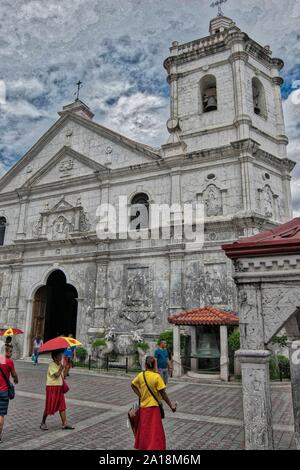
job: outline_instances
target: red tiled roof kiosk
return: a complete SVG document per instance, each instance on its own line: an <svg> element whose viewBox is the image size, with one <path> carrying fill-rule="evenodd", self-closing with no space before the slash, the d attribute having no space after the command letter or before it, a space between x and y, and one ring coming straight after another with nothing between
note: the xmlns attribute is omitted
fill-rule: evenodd
<svg viewBox="0 0 300 470"><path fill-rule="evenodd" d="M229 369L228 346L228 337L227 326L238 326L239 322L238 316L236 314L218 309L210 306L207 306L202 308L197 308L179 313L168 317L168 321L173 325L174 369L174 376L177 377L182 375L182 370L180 350L180 326L190 326L191 336L191 368L193 371L197 370L197 361L198 363L196 344L196 327L204 325L215 326L219 326L220 330L220 379L224 381L229 381Z"/></svg>

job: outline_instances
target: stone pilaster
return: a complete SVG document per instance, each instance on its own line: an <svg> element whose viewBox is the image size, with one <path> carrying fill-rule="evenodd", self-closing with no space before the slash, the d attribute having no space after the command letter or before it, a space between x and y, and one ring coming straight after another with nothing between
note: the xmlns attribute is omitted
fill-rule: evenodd
<svg viewBox="0 0 300 470"><path fill-rule="evenodd" d="M20 208L16 238L18 239L22 239L26 237L27 223L27 213L29 198L29 192L27 191L19 191L18 194L19 198Z"/></svg>
<svg viewBox="0 0 300 470"><path fill-rule="evenodd" d="M229 59L232 67L232 72L234 88L235 112L236 115L235 122L237 129L237 138L238 140L250 138L250 127L252 123L247 106L247 91L246 64L249 59L248 53L244 51L244 35L238 33L231 36L230 35L227 41L231 48L231 55Z"/></svg>
<svg viewBox="0 0 300 470"><path fill-rule="evenodd" d="M256 142L250 139L238 141L231 144L235 151L237 152L241 167L241 179L242 187L243 207L244 211L249 212L254 211L256 207L256 199L255 190L253 184L254 179L253 174L253 163L255 159L254 154L258 150L259 146Z"/></svg>
<svg viewBox="0 0 300 470"><path fill-rule="evenodd" d="M282 178L283 190L284 196L285 208L284 221L288 221L293 218L293 205L292 200L291 185L291 181L292 177L290 173L292 171L290 167L288 162L285 162L284 167Z"/></svg>
<svg viewBox="0 0 300 470"><path fill-rule="evenodd" d="M171 315L183 310L182 302L182 288L183 290L182 281L182 275L183 253L169 253L170 267L170 274L169 297L169 314Z"/></svg>
<svg viewBox="0 0 300 470"><path fill-rule="evenodd" d="M266 350L240 350L237 354L241 363L243 392L243 405L245 433L245 446L246 450L265 450L274 449L272 423L272 410L269 365L269 361L271 353Z"/></svg>
<svg viewBox="0 0 300 470"><path fill-rule="evenodd" d="M220 350L221 354L220 361L220 377L222 381L224 381L228 382L229 378L229 367L228 346L228 333L227 326L225 325L221 325L220 328Z"/></svg>
<svg viewBox="0 0 300 470"><path fill-rule="evenodd" d="M182 371L180 347L180 326L176 325L173 325L173 378L177 378L182 376Z"/></svg>
<svg viewBox="0 0 300 470"><path fill-rule="evenodd" d="M291 381L292 398L293 402L294 424L295 429L294 433L295 441L297 450L300 450L300 340L296 340L298 341L289 342L290 361Z"/></svg>
<svg viewBox="0 0 300 470"><path fill-rule="evenodd" d="M195 326L191 326L190 328L191 344L191 356L192 356L196 355L197 349L197 341L196 328ZM198 359L192 357L191 360L191 369L192 371L196 371L198 368Z"/></svg>
<svg viewBox="0 0 300 470"><path fill-rule="evenodd" d="M96 285L95 298L94 317L93 328L103 328L105 325L105 316L107 308L107 300L108 296L107 289L107 282L108 268L109 260L98 260L97 264Z"/></svg>
<svg viewBox="0 0 300 470"><path fill-rule="evenodd" d="M279 71L283 68L284 64L281 59L274 58L272 59L273 67L273 78L272 78L274 93L274 101L276 112L276 124L277 138L279 146L279 156L283 158L287 158L287 151L288 139L286 134L283 109L282 102L281 88L284 82L283 78L279 75Z"/></svg>
<svg viewBox="0 0 300 470"><path fill-rule="evenodd" d="M14 265L11 269L11 282L9 300L8 309L7 326L13 326L17 323L18 319L18 310L20 290L21 275L22 271L22 266L18 265Z"/></svg>

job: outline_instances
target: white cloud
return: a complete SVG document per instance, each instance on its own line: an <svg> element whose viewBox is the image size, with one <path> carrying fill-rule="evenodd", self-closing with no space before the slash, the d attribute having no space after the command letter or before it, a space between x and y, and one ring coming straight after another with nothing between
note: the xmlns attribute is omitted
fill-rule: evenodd
<svg viewBox="0 0 300 470"><path fill-rule="evenodd" d="M165 128L162 124L162 117L165 113L165 119L167 119L167 111L168 100L158 96L148 95L141 93L136 93L129 96L124 96L120 97L117 103L111 108L105 124L115 129L133 139L138 140L146 140L154 145L159 141L165 137Z"/></svg>
<svg viewBox="0 0 300 470"><path fill-rule="evenodd" d="M28 102L23 100L19 100L21 101L7 101L5 105L2 106L2 112L6 113L14 117L24 117L33 118L35 119L40 117L43 115L43 111L38 109L34 106Z"/></svg>

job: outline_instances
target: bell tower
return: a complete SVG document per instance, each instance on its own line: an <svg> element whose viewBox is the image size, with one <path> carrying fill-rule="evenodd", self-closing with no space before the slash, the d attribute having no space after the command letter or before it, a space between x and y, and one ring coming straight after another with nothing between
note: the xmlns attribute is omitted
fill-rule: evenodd
<svg viewBox="0 0 300 470"><path fill-rule="evenodd" d="M220 164L224 166L229 164L229 158L233 159L232 172L234 176L232 183L241 193L241 203L239 212L248 215L258 213L277 222L282 222L292 217L290 182L290 173L295 164L287 158L288 137L286 137L281 95L281 87L283 83L280 72L284 65L283 60L273 57L269 46L262 46L239 28L233 20L220 13L209 23L209 35L183 44L174 41L170 48L170 54L164 63L170 87L170 117L166 124L170 135L167 145L163 145L164 157L184 154L191 158L196 155L201 156L208 152L211 158L211 167ZM232 211L237 212L237 204L232 204Z"/></svg>

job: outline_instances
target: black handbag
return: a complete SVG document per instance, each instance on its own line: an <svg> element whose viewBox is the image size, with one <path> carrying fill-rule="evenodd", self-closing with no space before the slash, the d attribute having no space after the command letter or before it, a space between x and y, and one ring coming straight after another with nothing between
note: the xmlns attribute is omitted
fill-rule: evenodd
<svg viewBox="0 0 300 470"><path fill-rule="evenodd" d="M0 370L3 377L8 387L8 398L11 400L15 398L15 388L13 384L11 383L10 382L4 372L0 366Z"/></svg>
<svg viewBox="0 0 300 470"><path fill-rule="evenodd" d="M148 384L145 376L145 372L143 372L143 377L146 385L148 389L148 390L152 396L158 404L160 410L161 418L162 419L166 418L165 417L165 413L163 405L156 397L152 390L151 389Z"/></svg>

